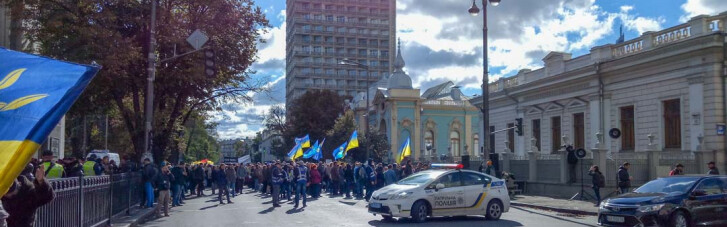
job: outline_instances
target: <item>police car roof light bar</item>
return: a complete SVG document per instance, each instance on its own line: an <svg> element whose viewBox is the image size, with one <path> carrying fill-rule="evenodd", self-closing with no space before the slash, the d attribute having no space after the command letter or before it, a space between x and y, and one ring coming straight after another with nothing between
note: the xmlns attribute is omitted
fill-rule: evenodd
<svg viewBox="0 0 727 227"><path fill-rule="evenodd" d="M431 167L434 168L439 168L456 169L462 169L464 168L463 164L431 164Z"/></svg>

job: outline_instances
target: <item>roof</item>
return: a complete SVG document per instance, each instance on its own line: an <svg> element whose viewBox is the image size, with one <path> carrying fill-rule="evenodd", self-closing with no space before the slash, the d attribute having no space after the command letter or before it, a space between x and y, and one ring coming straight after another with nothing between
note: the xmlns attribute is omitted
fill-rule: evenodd
<svg viewBox="0 0 727 227"><path fill-rule="evenodd" d="M427 99L432 99L436 97L436 96L445 95L449 93L451 89L452 86L454 86L454 82L448 81L447 82L437 85L426 90L424 93L421 97Z"/></svg>

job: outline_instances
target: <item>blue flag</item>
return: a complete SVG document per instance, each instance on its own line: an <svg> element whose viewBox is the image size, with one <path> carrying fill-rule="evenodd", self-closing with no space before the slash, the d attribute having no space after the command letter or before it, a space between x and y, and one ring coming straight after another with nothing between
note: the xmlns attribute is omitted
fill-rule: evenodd
<svg viewBox="0 0 727 227"><path fill-rule="evenodd" d="M316 152L318 151L319 144L317 140L314 145L310 148L303 154L303 158L311 158L315 156L316 156Z"/></svg>
<svg viewBox="0 0 727 227"><path fill-rule="evenodd" d="M98 71L100 67L75 64L0 48L0 195L4 194L9 188L15 179L25 167L33 155L87 86Z"/></svg>
<svg viewBox="0 0 727 227"><path fill-rule="evenodd" d="M325 137L324 139L321 143L317 148L316 154L313 158L316 160L320 160L322 157L322 148L325 142Z"/></svg>
<svg viewBox="0 0 727 227"><path fill-rule="evenodd" d="M333 156L335 161L336 160L340 159L344 157L344 151L346 147L347 143L348 142L344 142L344 143L333 151Z"/></svg>

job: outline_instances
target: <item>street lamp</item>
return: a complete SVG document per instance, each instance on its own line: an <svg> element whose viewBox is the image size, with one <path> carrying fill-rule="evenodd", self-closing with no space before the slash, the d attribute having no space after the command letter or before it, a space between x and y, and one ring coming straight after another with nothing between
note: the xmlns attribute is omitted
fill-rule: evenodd
<svg viewBox="0 0 727 227"><path fill-rule="evenodd" d="M365 128L364 132L366 136L368 136L369 124L368 113L369 115L369 92L368 90L370 86L369 82L370 76L370 67L366 65L351 60L346 58L344 58L337 64L342 65L346 65L355 66L363 69L366 70L367 74L366 83L366 91L365 89L366 97L366 109L364 113L365 119ZM367 141L367 146L365 147L366 153L366 159L368 160L370 156L369 152L368 143Z"/></svg>
<svg viewBox="0 0 727 227"><path fill-rule="evenodd" d="M491 133L489 129L489 98L488 75L489 74L488 67L488 45L487 40L488 36L487 17L487 10L486 1L488 1L493 6L498 6L501 0L482 0L483 24L483 67L482 90L482 95L483 105L481 110L483 115L483 154L489 154L494 151L489 151L489 144L493 141L489 141ZM473 0L471 8L468 11L471 15L476 16L479 14L480 10L477 6L475 0Z"/></svg>

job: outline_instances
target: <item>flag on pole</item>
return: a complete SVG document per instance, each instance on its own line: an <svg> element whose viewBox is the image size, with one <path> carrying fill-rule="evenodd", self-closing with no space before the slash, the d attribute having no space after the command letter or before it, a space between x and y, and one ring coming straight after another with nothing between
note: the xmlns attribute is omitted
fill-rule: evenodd
<svg viewBox="0 0 727 227"><path fill-rule="evenodd" d="M345 157L348 151L354 148L355 148L359 147L359 143L357 137L357 131L354 131L350 139L346 148L345 148L343 156Z"/></svg>
<svg viewBox="0 0 727 227"><path fill-rule="evenodd" d="M83 65L59 61L48 58L0 48L0 196L5 194L16 178L26 166L33 155L87 86L101 67Z"/></svg>
<svg viewBox="0 0 727 227"><path fill-rule="evenodd" d="M300 144L296 144L287 155L291 160L295 160L297 157L298 153L302 153L302 149Z"/></svg>
<svg viewBox="0 0 727 227"><path fill-rule="evenodd" d="M309 135L307 135L305 136L300 138L296 138L296 143L301 144L301 148L303 148L303 149L311 147Z"/></svg>
<svg viewBox="0 0 727 227"><path fill-rule="evenodd" d="M410 139L408 136L407 139L405 143L402 146L400 154L397 160L397 164L401 164L404 158L411 155L410 140Z"/></svg>
<svg viewBox="0 0 727 227"><path fill-rule="evenodd" d="M315 156L313 157L314 159L319 161L322 157L322 148L325 142L325 137L324 139L317 148L317 151Z"/></svg>
<svg viewBox="0 0 727 227"><path fill-rule="evenodd" d="M333 152L333 154L334 160L343 159L341 158L345 157L344 155L344 151L347 145L347 142L344 142L341 146L337 147Z"/></svg>
<svg viewBox="0 0 727 227"><path fill-rule="evenodd" d="M316 156L316 152L318 151L319 147L319 143L320 142L316 141L313 146L306 151L302 156L304 158L311 158L315 156Z"/></svg>

